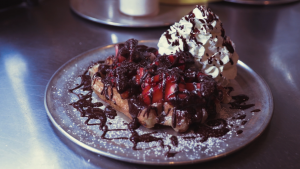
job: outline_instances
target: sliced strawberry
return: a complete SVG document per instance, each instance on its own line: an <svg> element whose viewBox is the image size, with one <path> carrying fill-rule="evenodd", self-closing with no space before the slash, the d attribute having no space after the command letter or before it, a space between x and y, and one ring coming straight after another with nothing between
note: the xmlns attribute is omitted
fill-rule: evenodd
<svg viewBox="0 0 300 169"><path fill-rule="evenodd" d="M138 75L139 73L140 78L143 77L144 73L144 68L140 67L138 70Z"/></svg>
<svg viewBox="0 0 300 169"><path fill-rule="evenodd" d="M155 61L150 64L152 65L157 65L158 66L159 65L159 61Z"/></svg>
<svg viewBox="0 0 300 169"><path fill-rule="evenodd" d="M139 74L138 73L135 77L136 84L140 84L140 79L141 79Z"/></svg>
<svg viewBox="0 0 300 169"><path fill-rule="evenodd" d="M194 83L186 83L186 88L188 91L192 91L196 89L195 88Z"/></svg>
<svg viewBox="0 0 300 169"><path fill-rule="evenodd" d="M162 86L163 85L159 84L157 85L153 88L152 103L161 103L163 98Z"/></svg>
<svg viewBox="0 0 300 169"><path fill-rule="evenodd" d="M148 83L153 86L157 86L155 85L161 81L160 75L156 75L154 76L150 77L152 78L147 78L145 79L145 83Z"/></svg>
<svg viewBox="0 0 300 169"><path fill-rule="evenodd" d="M141 82L141 78L143 77L144 73L144 68L140 67L141 68L137 69L137 75L134 77L136 77L135 81L136 79L136 84L140 84Z"/></svg>
<svg viewBox="0 0 300 169"><path fill-rule="evenodd" d="M175 57L174 55L169 55L168 57L169 61L173 64L174 63L176 58Z"/></svg>
<svg viewBox="0 0 300 169"><path fill-rule="evenodd" d="M194 92L196 94L197 93L200 97L201 95L200 91L201 87L201 83L197 83L195 82L193 83L186 83L186 89L191 92Z"/></svg>
<svg viewBox="0 0 300 169"><path fill-rule="evenodd" d="M185 68L185 65L180 65L182 66L177 66L182 70L186 69Z"/></svg>
<svg viewBox="0 0 300 169"><path fill-rule="evenodd" d="M126 61L126 58L120 55L118 57L118 62L120 63L124 61L125 59Z"/></svg>
<svg viewBox="0 0 300 169"><path fill-rule="evenodd" d="M160 75L156 75L152 78L152 82L156 83L160 81L161 81Z"/></svg>
<svg viewBox="0 0 300 169"><path fill-rule="evenodd" d="M203 73L201 73L203 72L198 72L197 76L203 75L207 75Z"/></svg>
<svg viewBox="0 0 300 169"><path fill-rule="evenodd" d="M149 105L153 103L161 103L163 100L163 93L162 80L160 75L157 75L150 77L150 74L148 74L147 77L141 87L143 91L142 92L143 98L145 103Z"/></svg>
<svg viewBox="0 0 300 169"><path fill-rule="evenodd" d="M149 85L145 87L142 93L144 102L148 105L152 104L153 103L161 103L163 98L162 87L162 85L160 84L155 85L157 86L152 87Z"/></svg>
<svg viewBox="0 0 300 169"><path fill-rule="evenodd" d="M179 93L178 96L180 99L185 99L189 96L185 93Z"/></svg>
<svg viewBox="0 0 300 169"><path fill-rule="evenodd" d="M180 92L184 92L185 88L186 88L185 85L186 84L180 83L178 85L178 91Z"/></svg>
<svg viewBox="0 0 300 169"><path fill-rule="evenodd" d="M152 89L150 85L142 85L143 90L142 93L143 98L144 102L148 105L150 105L152 101L152 97L151 99L152 95Z"/></svg>
<svg viewBox="0 0 300 169"><path fill-rule="evenodd" d="M166 83L165 90L165 101L168 101L173 99L177 96L175 95L176 93L175 94L176 86L178 86L174 83L171 83L170 81Z"/></svg>

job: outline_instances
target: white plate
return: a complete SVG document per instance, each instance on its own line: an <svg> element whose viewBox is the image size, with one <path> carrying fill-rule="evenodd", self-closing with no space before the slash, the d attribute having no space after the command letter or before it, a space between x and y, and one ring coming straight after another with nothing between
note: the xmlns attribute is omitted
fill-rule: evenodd
<svg viewBox="0 0 300 169"><path fill-rule="evenodd" d="M100 138L102 131L99 130L98 126L88 126L84 124L85 118L80 117L80 113L68 104L77 100L77 96L67 91L80 82L78 75L82 74L91 63L96 61L103 60L110 55L114 54L114 45L107 46L93 49L74 58L69 61L56 71L50 80L47 86L45 96L45 106L48 115L54 126L68 138L78 145L91 151L99 154L119 160L135 163L159 165L178 164L186 164L198 162L203 162L225 156L245 146L250 143L261 134L270 122L273 110L273 99L269 88L262 78L258 76L255 72L241 61L238 62L238 74L235 80L231 81L229 86L233 86L234 90L230 95L245 94L251 98L246 103L255 105L254 107L244 110L238 110L228 109L229 105L223 105L223 110L227 111L219 116L226 119L229 124L230 130L226 135L221 138L210 138L204 143L191 140L185 140L181 138L193 133L179 134L173 131L173 129L167 127L156 130L159 132L155 136L164 138L165 144L170 144L170 135L176 135L179 140L179 147L172 147L172 151L180 152L174 157L166 158L167 146L163 149L159 146L153 149L139 150L132 150L132 143L128 140L106 140ZM117 119L111 121L109 128L127 128L123 123L130 120L121 113L118 113ZM109 137L130 135L127 131L110 132L106 135ZM151 47L156 47L157 40L147 40L138 42ZM160 143L154 142L149 143L139 143L137 147L146 147L158 145ZM137 131L141 133L145 133L154 131L141 126ZM246 114L246 118L243 120L231 118L239 115L236 114ZM100 101L96 95L92 97L94 101ZM238 135L236 130L243 130L243 133ZM260 109L260 112L250 112L255 109ZM246 125L241 125L241 122L247 120ZM231 128L230 124L234 125Z"/></svg>

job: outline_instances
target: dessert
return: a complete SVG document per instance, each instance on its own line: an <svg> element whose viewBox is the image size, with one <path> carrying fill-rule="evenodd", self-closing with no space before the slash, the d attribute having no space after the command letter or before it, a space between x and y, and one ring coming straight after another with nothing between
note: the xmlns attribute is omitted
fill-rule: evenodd
<svg viewBox="0 0 300 169"><path fill-rule="evenodd" d="M238 56L234 48L234 44L229 37L225 35L225 31L223 28L222 23L217 15L214 14L210 9L203 6L198 6L193 10L189 14L185 16L177 23L173 25L164 33L162 35L158 43L159 50L159 54L168 54L166 55L174 54L181 51L189 51L195 58L195 62L199 67L205 74L210 75L217 81L226 85L228 79L234 79L237 73L236 65L238 60Z"/></svg>
<svg viewBox="0 0 300 169"><path fill-rule="evenodd" d="M115 109L123 113L132 120L136 120L145 127L151 128L158 124L170 126L177 132L184 132L188 130L189 126L195 123L204 123L208 116L216 115L220 108L220 102L226 100L227 94L224 88L218 85L212 77L201 72L195 65L195 58L187 51L177 52L170 55L158 55L157 50L143 45L138 45L138 41L134 39L130 39L123 44L119 44L115 46L116 52L115 56L108 57L104 63L97 63L90 67L89 72L92 79L92 89L101 99L108 103Z"/></svg>
<svg viewBox="0 0 300 169"><path fill-rule="evenodd" d="M198 142L204 142L210 137L221 137L227 134L233 126L224 119L214 119L215 115L219 113L221 108L220 103L228 103L231 109L247 109L255 105L244 103L250 98L245 95L232 96L233 102L229 95L233 88L225 86L228 79L233 79L236 75L236 67L238 56L235 51L233 44L226 35L219 18L208 9L198 5L194 10L173 26L161 36L157 49L143 45L139 45L137 40L131 38L124 43L115 45L115 55L109 56L106 60L93 63L81 76L81 83L69 91L77 95L79 99L70 104L81 113L81 117L87 117L85 124L90 125L99 125L99 129L103 131L101 138L110 140L117 139L132 141L134 150L141 150L137 147L139 142L159 142L162 148L167 147L166 157L174 157L179 151L174 152L174 147L180 145L178 137L173 135L169 138L154 136L157 131L140 134L136 130L142 125L147 128L154 128L159 125L170 126L178 133L188 132L180 136L180 140L194 140ZM130 123L123 122L126 128L109 128L108 118L113 120L117 115L116 111L121 112L131 119ZM123 130L130 131L130 136L105 137L108 131L121 131ZM93 103L92 98L93 91L103 101L110 104L103 109L98 108L104 104L99 102ZM246 125L245 114L238 114L230 118L242 120L241 125ZM88 92L79 94L72 91L78 89ZM99 123L90 123L91 119L99 120ZM243 131L240 128L236 133L241 135ZM171 144L165 144L167 138ZM259 108L252 111L259 112Z"/></svg>

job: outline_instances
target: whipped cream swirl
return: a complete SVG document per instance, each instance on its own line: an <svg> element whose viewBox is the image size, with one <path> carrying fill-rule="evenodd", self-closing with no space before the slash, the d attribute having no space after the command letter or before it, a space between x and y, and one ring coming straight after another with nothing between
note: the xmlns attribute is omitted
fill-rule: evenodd
<svg viewBox="0 0 300 169"><path fill-rule="evenodd" d="M210 75L218 81L222 81L222 79L234 79L237 73L237 69L236 65L239 57L235 51L235 47L233 43L228 36L226 36L220 20L218 16L213 13L210 9L203 6L195 6L197 7L187 15L182 18L179 22L174 24L167 31L163 33L159 41L158 46L159 50L159 54L163 55L164 54L170 55L180 51L189 51L195 58L195 62L202 70L206 74Z"/></svg>

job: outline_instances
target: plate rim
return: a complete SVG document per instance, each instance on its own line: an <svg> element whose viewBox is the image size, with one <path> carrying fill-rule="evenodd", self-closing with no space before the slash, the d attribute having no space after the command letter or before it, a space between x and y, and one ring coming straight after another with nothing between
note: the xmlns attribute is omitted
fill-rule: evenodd
<svg viewBox="0 0 300 169"><path fill-rule="evenodd" d="M50 85L53 80L58 73L67 65L77 59L85 56L89 53L99 50L103 50L103 49L112 47L117 44L123 43L125 42L119 42L121 43L116 43L104 46L95 47L72 58L58 68L53 74L49 80L46 86L44 98L44 105L48 116L53 125L65 136L69 139L74 143L80 146L85 149L90 151L113 159L131 163L139 164L156 165L181 165L197 163L205 162L213 160L219 158L227 156L249 145L260 136L261 136L269 124L272 118L274 109L274 102L272 93L269 86L264 79L246 64L239 59L237 65L245 69L259 79L260 82L263 83L266 89L267 95L269 99L270 107L269 105L270 111L267 117L264 121L260 129L258 134L245 144L235 149L228 152L224 153L204 159L200 159L187 161L178 162L174 161L167 162L163 162L143 161L126 157L121 157L90 146L78 140L65 131L55 120L52 116L47 103L47 94L50 90ZM151 40L139 40L139 43L155 42L159 41L156 39Z"/></svg>

